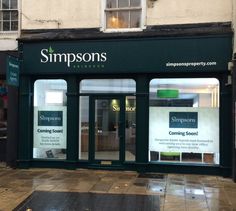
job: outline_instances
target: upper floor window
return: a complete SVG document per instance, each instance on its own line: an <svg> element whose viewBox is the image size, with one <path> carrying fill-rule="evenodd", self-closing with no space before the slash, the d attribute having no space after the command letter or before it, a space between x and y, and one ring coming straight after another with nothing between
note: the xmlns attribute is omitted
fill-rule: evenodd
<svg viewBox="0 0 236 211"><path fill-rule="evenodd" d="M18 29L18 0L0 0L0 31L17 31Z"/></svg>
<svg viewBox="0 0 236 211"><path fill-rule="evenodd" d="M124 29L128 30L133 29L138 29L142 28L143 24L143 22L144 0L106 0L105 9L105 21L104 28L108 30L111 29L120 30Z"/></svg>

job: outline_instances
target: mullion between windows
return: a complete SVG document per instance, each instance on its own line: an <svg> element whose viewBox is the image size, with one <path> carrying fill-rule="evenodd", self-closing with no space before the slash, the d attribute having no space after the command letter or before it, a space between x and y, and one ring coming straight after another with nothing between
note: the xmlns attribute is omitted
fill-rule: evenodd
<svg viewBox="0 0 236 211"><path fill-rule="evenodd" d="M129 16L128 27L131 28L131 11L129 11Z"/></svg>
<svg viewBox="0 0 236 211"><path fill-rule="evenodd" d="M2 0L0 0L0 14L1 12L0 19L0 23L1 21L0 27L0 31L3 31L3 17L2 4Z"/></svg>
<svg viewBox="0 0 236 211"><path fill-rule="evenodd" d="M10 16L9 20L10 18L9 23L9 30L12 31L11 28L12 28L11 24L12 26L12 20L11 22L12 18L12 12L10 10Z"/></svg>

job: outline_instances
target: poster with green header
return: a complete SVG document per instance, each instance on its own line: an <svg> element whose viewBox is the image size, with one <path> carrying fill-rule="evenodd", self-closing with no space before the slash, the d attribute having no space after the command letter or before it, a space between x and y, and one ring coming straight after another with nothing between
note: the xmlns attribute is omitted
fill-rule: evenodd
<svg viewBox="0 0 236 211"><path fill-rule="evenodd" d="M67 134L66 127L66 106L47 106L43 107L35 107L34 110L34 148L44 148L61 149L65 149L66 147L66 132Z"/></svg>

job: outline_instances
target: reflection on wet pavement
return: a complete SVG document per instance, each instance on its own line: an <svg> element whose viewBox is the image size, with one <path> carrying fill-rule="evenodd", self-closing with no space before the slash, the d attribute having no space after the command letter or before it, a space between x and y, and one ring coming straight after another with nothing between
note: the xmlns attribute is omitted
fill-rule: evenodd
<svg viewBox="0 0 236 211"><path fill-rule="evenodd" d="M11 211L35 191L62 192L104 194L143 195L158 196L160 199L160 211L167 211L178 210L185 211L193 211L202 210L200 211L236 210L236 184L229 178L224 178L216 176L193 175L171 174L150 174L140 175L136 172L124 171L79 170L44 169L31 169L27 170L17 169L11 169L4 167L0 167L0 211Z"/></svg>

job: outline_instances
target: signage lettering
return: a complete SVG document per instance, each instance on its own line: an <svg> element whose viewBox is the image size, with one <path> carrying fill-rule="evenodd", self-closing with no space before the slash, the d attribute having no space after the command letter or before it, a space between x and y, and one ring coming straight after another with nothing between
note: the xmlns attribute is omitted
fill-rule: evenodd
<svg viewBox="0 0 236 211"><path fill-rule="evenodd" d="M62 111L38 111L38 126L62 126Z"/></svg>
<svg viewBox="0 0 236 211"><path fill-rule="evenodd" d="M51 47L48 49L42 49L41 51L41 55L42 57L40 61L42 62L40 63L49 63L47 62L54 63L58 63L56 62L62 63L62 62L66 63L69 68L71 65L71 63L77 63L86 62L84 63L93 62L106 62L107 60L107 53L103 52L100 53L96 52L88 53L90 52L80 53L54 53L54 51Z"/></svg>
<svg viewBox="0 0 236 211"><path fill-rule="evenodd" d="M129 112L134 112L136 109L136 107L126 106L126 111ZM120 111L120 107L116 105L113 105L112 108L112 110L116 112L116 111Z"/></svg>
<svg viewBox="0 0 236 211"><path fill-rule="evenodd" d="M172 128L198 128L198 113L196 112L170 112L169 115L169 127Z"/></svg>
<svg viewBox="0 0 236 211"><path fill-rule="evenodd" d="M44 107L35 107L34 110L34 148L57 149L65 149L66 147L67 133L66 120L66 116L67 110L66 106L48 106Z"/></svg>
<svg viewBox="0 0 236 211"><path fill-rule="evenodd" d="M8 86L9 85L15 86L19 86L19 72L20 66L19 62L17 58L11 57L9 55L8 60L7 66L7 70L6 77Z"/></svg>

